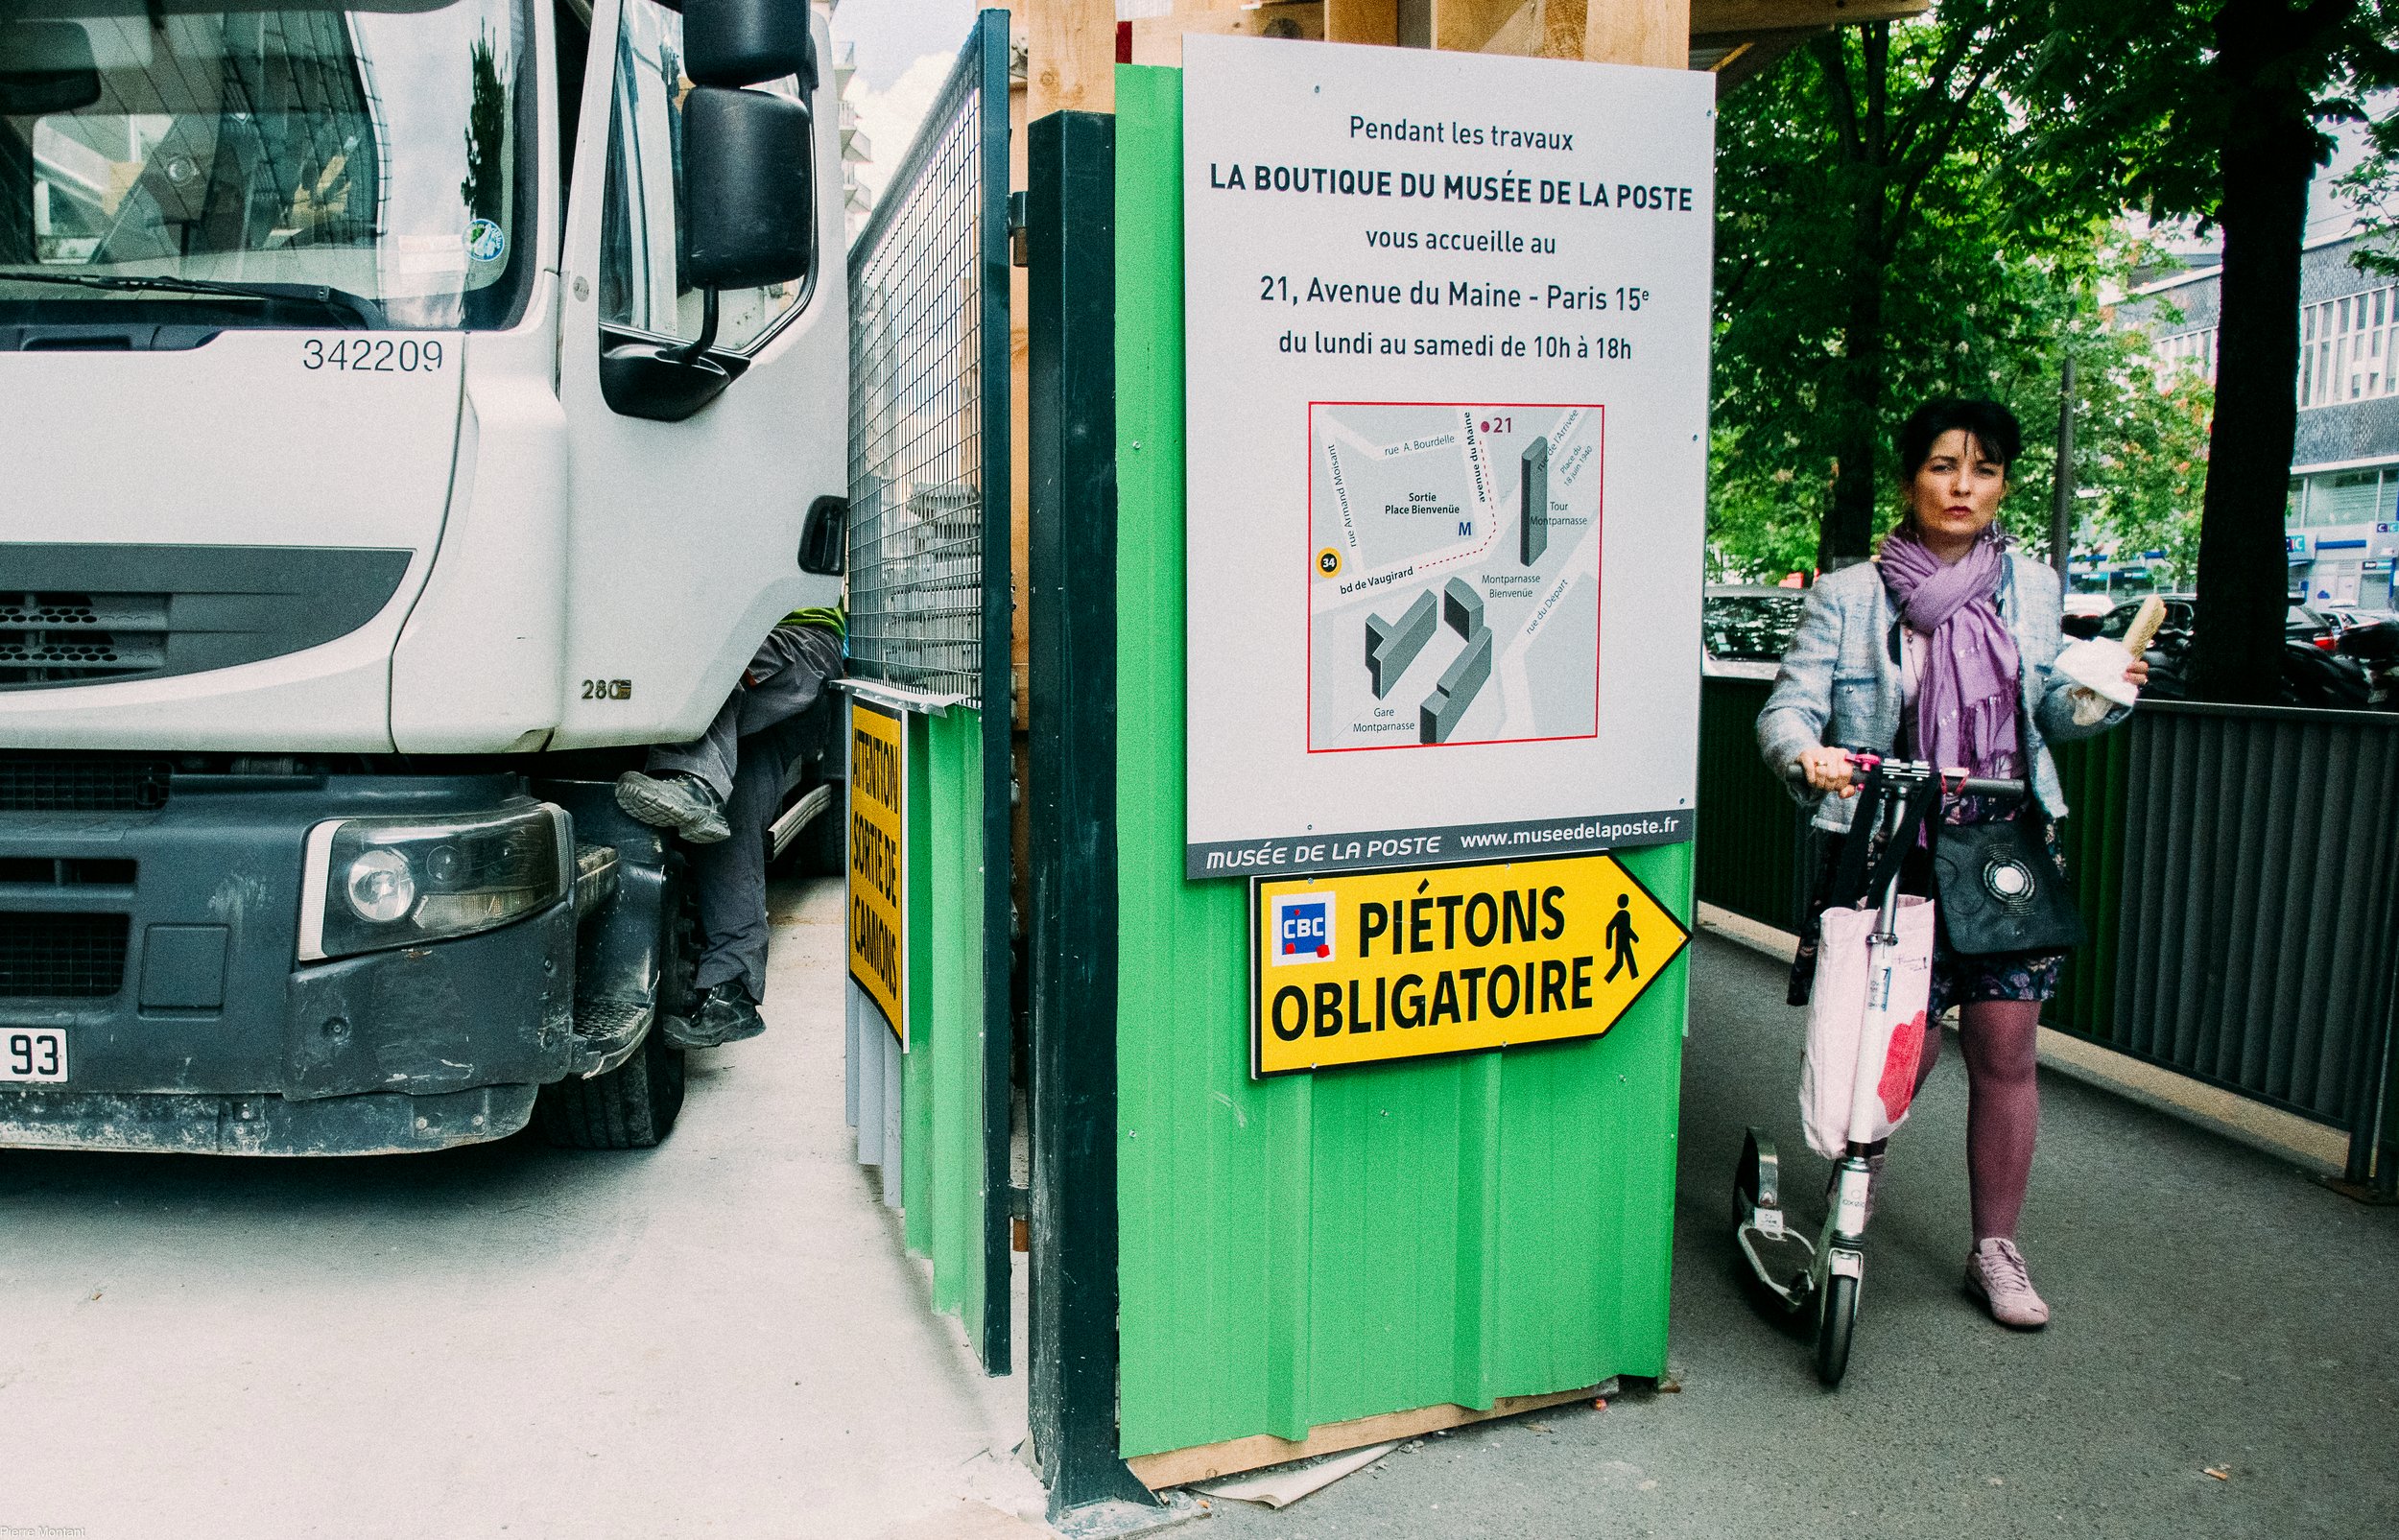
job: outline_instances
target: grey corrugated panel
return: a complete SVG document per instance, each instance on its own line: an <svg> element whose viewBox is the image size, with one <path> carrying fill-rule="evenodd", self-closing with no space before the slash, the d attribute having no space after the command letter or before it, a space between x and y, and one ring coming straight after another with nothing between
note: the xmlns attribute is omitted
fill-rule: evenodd
<svg viewBox="0 0 2399 1540"><path fill-rule="evenodd" d="M2114 1046L2327 1123L2345 1126L2369 1104L2379 1027L2391 1003L2394 922L2399 922L2399 864L2391 859L2399 811L2399 720L2359 714L2146 705L2133 722L2125 849L2126 898L2120 916Z"/></svg>

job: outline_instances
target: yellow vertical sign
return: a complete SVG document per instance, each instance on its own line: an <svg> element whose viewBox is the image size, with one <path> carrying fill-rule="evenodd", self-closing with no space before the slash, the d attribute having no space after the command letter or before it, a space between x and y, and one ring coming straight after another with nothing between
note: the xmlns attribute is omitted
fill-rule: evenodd
<svg viewBox="0 0 2399 1540"><path fill-rule="evenodd" d="M904 1050L907 1043L905 1004L907 966L906 901L907 724L901 714L852 697L850 707L851 737L848 792L848 972L878 1007Z"/></svg>
<svg viewBox="0 0 2399 1540"><path fill-rule="evenodd" d="M1500 864L1258 881L1253 888L1252 1066L1258 1078L1335 1066L1597 1035L1605 1032L1681 951L1689 936L1679 921L1611 856L1592 855Z"/></svg>

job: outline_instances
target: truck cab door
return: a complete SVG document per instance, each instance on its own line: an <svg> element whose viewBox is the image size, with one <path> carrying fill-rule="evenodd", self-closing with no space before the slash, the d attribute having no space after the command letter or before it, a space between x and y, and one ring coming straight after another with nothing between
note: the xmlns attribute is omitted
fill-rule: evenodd
<svg viewBox="0 0 2399 1540"><path fill-rule="evenodd" d="M838 602L840 580L804 574L796 558L810 504L845 488L848 354L838 124L828 29L802 0L715 0L693 20L656 0L604 0L596 7L562 263L559 390L569 422L568 610L564 716L555 747L681 741L696 736L724 700L768 629L794 607Z"/></svg>

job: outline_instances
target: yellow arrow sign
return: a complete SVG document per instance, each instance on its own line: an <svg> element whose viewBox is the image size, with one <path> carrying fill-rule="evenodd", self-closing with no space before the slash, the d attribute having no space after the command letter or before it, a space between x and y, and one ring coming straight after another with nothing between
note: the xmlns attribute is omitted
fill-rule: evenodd
<svg viewBox="0 0 2399 1540"><path fill-rule="evenodd" d="M1606 1031L1688 942L1684 926L1612 857L1603 855L1414 870L1253 882L1252 1070L1265 1077L1335 1066L1596 1035Z"/></svg>

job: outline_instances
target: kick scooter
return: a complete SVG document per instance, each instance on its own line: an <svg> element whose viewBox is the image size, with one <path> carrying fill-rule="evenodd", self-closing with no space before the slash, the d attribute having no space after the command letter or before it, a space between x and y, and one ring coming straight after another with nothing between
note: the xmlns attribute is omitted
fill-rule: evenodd
<svg viewBox="0 0 2399 1540"><path fill-rule="evenodd" d="M1850 900L1880 888L1878 918L1869 938L1865 1023L1853 1082L1845 1154L1836 1167L1827 1216L1814 1243L1792 1227L1783 1213L1778 1156L1771 1137L1751 1125L1735 1173L1733 1205L1737 1246L1761 1284L1790 1315L1815 1311L1815 1368L1826 1387L1838 1387L1847 1365L1865 1275L1866 1210L1870 1175L1868 1142L1878 1124L1881 1065L1866 1062L1876 1046L1888 1044L1892 984L1897 963L1900 868L1926 818L1936 815L1943 793L2014 799L2024 795L2025 782L1943 774L1929 764L1856 754L1852 779L1863 788L1851 828L1868 835L1846 848L1834 892Z"/></svg>

